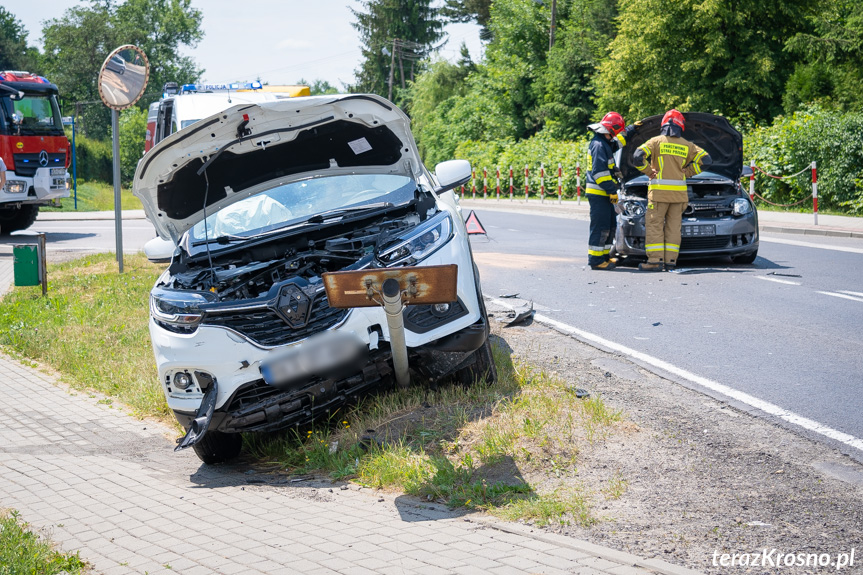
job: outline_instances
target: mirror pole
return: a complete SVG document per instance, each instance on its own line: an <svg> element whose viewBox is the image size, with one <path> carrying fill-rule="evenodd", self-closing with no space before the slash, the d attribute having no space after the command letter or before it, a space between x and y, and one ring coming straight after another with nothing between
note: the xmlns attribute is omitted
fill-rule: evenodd
<svg viewBox="0 0 863 575"><path fill-rule="evenodd" d="M122 221L120 174L119 133L119 122L118 118L119 114L118 110L112 108L111 112L113 153L113 170L114 192L115 216L116 251L119 273L123 273Z"/></svg>

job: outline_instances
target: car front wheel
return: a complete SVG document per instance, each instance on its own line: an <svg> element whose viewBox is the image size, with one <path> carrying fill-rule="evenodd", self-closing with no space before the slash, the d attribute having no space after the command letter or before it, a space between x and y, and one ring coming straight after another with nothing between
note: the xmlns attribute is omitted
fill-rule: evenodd
<svg viewBox="0 0 863 575"><path fill-rule="evenodd" d="M456 373L456 380L465 385L470 385L482 380L491 385L497 381L497 373L492 352L490 340L487 338L483 345L473 353L471 359L472 363L460 369Z"/></svg>
<svg viewBox="0 0 863 575"><path fill-rule="evenodd" d="M240 434L236 433L226 433L212 430L214 431L207 431L199 441L192 446L193 449L200 460L206 464L213 464L226 462L238 456L241 450L242 444L242 438Z"/></svg>

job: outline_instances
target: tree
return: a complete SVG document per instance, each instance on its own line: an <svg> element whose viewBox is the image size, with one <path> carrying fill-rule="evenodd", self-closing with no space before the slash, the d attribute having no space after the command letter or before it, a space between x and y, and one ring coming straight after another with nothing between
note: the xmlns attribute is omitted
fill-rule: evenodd
<svg viewBox="0 0 863 575"><path fill-rule="evenodd" d="M138 106L145 109L149 103L159 98L165 81L175 81L182 84L196 81L202 72L189 57L180 55L181 46L194 46L203 36L200 11L191 7L191 0L128 0L120 5L114 0L90 0L90 5L77 6L67 9L62 17L49 20L43 27L45 72L59 87L68 112L74 112L68 107L77 102L98 102L82 108L85 129L91 137L107 137L110 122L108 110L99 103L97 75L105 59L112 49L124 44L135 44L143 49L148 58L151 68L147 89Z"/></svg>
<svg viewBox="0 0 863 575"><path fill-rule="evenodd" d="M10 12L0 5L0 70L27 70L33 72L37 72L38 51L33 47L27 46L27 32L22 23Z"/></svg>
<svg viewBox="0 0 863 575"><path fill-rule="evenodd" d="M813 33L798 33L788 41L788 49L802 60L796 64L793 74L789 79L783 101L786 112L795 111L805 103L820 100L828 101L846 110L859 110L863 104L863 93L859 88L863 79L863 0L833 0L825 3L812 18Z"/></svg>
<svg viewBox="0 0 863 575"><path fill-rule="evenodd" d="M491 16L491 8L492 0L446 0L445 4L441 12L446 19L451 22L475 22L481 26L480 34L480 38L487 41L492 39L492 33L488 26Z"/></svg>
<svg viewBox="0 0 863 575"><path fill-rule="evenodd" d="M352 88L356 91L369 92L387 96L392 63L394 100L399 100L400 86L405 87L408 80L413 79L415 63L440 46L435 45L443 38L443 24L439 17L439 9L432 7L432 0L361 0L362 10L351 9L356 19L352 26L359 31L362 46L363 63L356 72L357 84ZM409 62L405 72L405 60Z"/></svg>
<svg viewBox="0 0 863 575"><path fill-rule="evenodd" d="M809 28L808 18L818 5L814 0L621 0L618 34L612 42L609 57L601 65L597 83L600 109L613 109L631 116L645 116L661 113L671 107L732 115L747 114L759 120L770 118L780 112L785 84L793 68L795 57L785 49L787 39Z"/></svg>
<svg viewBox="0 0 863 575"><path fill-rule="evenodd" d="M341 93L339 89L328 82L327 80L317 79L312 82L309 82L304 79L300 79L296 84L309 86L311 95L323 95L336 94Z"/></svg>

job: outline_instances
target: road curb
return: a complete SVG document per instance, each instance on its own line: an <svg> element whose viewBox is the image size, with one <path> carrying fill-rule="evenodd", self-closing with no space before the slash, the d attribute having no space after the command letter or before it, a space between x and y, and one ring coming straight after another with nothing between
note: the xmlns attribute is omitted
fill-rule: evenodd
<svg viewBox="0 0 863 575"><path fill-rule="evenodd" d="M40 212L37 217L37 221L73 221L114 220L115 216L114 212L97 211L99 212ZM122 220L136 220L147 219L143 210L124 210L122 213Z"/></svg>
<svg viewBox="0 0 863 575"><path fill-rule="evenodd" d="M760 225L759 228L761 232L769 232L791 234L806 235L813 236L849 238L863 239L863 232L852 231L841 229L828 229L806 228L787 227L770 225Z"/></svg>
<svg viewBox="0 0 863 575"><path fill-rule="evenodd" d="M645 559L630 553L591 543L587 541L553 533L543 532L539 528L519 523L504 523L492 517L477 517L470 520L492 529L525 537L551 544L617 563L646 569L662 575L702 575L702 573L685 567L677 566L657 558Z"/></svg>

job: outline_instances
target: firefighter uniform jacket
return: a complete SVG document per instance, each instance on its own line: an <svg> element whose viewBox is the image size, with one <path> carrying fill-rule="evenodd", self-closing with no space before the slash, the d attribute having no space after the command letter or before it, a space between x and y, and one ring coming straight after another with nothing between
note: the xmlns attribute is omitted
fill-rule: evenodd
<svg viewBox="0 0 863 575"><path fill-rule="evenodd" d="M613 154L616 150L625 147L626 139L637 129L633 126L628 126L625 130L609 141L601 134L596 134L588 146L588 162L586 178L586 194L598 196L607 196L617 194L619 183L615 176L616 166Z"/></svg>
<svg viewBox="0 0 863 575"><path fill-rule="evenodd" d="M661 135L652 138L640 146L634 154L636 168L651 177L651 169L656 171L656 177L649 180L648 191L648 199L651 201L673 203L688 203L686 177L701 173L703 165L711 163L707 152L683 138Z"/></svg>

